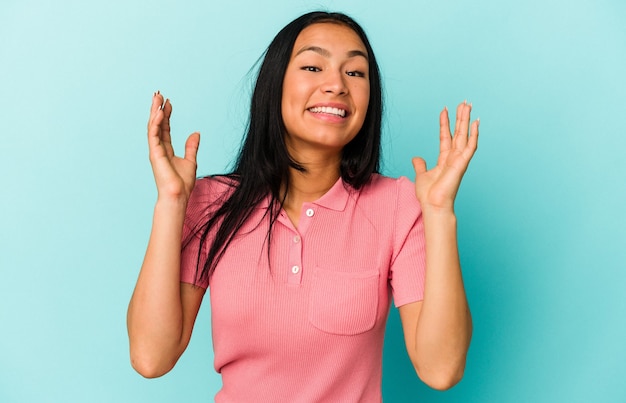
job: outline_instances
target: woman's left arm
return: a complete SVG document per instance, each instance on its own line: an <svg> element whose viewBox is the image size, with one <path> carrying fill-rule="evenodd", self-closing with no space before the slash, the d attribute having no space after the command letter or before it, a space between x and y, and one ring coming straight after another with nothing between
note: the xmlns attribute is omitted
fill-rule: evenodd
<svg viewBox="0 0 626 403"><path fill-rule="evenodd" d="M403 305L399 309L408 353L419 377L432 388L443 390L454 386L462 378L472 332L472 323L463 283L457 244L456 217L454 211L454 201L464 173L477 147L479 120L470 123L471 104L464 102L457 107L454 135L451 134L447 108L440 113L440 154L436 166L427 171L424 159L414 158L413 163L416 174L416 195L421 205L424 225L426 248L426 277L423 301Z"/></svg>

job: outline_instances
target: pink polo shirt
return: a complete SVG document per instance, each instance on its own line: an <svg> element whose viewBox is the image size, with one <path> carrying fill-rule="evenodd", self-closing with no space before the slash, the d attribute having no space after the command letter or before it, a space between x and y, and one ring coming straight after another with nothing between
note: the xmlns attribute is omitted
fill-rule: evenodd
<svg viewBox="0 0 626 403"><path fill-rule="evenodd" d="M425 245L422 219L413 184L406 178L395 179L374 175L371 182L358 191L345 187L341 179L319 200L303 205L297 230L283 211L274 226L268 263L266 235L268 228L267 219L260 220L268 205L258 207L225 253L210 281L210 296L215 369L222 375L223 386L214 399L219 402L381 402L381 391L383 338L392 295L396 306L422 300L425 271ZM184 237L192 236L192 241L182 252L181 281L193 284L199 242L191 229L206 220L207 205L229 188L215 179L205 178L197 181L188 206Z"/></svg>

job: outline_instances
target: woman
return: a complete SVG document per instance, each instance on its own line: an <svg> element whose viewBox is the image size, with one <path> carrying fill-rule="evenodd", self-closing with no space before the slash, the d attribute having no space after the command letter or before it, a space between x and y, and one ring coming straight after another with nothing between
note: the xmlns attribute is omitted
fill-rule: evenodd
<svg viewBox="0 0 626 403"><path fill-rule="evenodd" d="M306 14L287 25L270 44L260 69L252 101L248 132L233 174L195 180L199 133L188 136L183 159L175 156L171 146L169 120L173 107L159 92L154 95L148 126L150 157L158 192L149 244L127 315L132 366L145 377L158 377L170 370L187 346L205 290L210 286L215 369L222 374L223 386L216 396L217 402L280 401L381 401L381 377L383 336L392 294L400 313L407 350L419 377L433 388L448 389L461 379L471 336L471 321L459 264L453 203L462 177L477 146L478 120L470 124L470 105L465 102L457 107L454 137L450 133L447 108L440 113L440 156L436 167L427 171L423 159L414 158L415 184L405 178L393 179L378 175L382 107L380 79L374 54L361 27L344 14L317 12Z"/></svg>

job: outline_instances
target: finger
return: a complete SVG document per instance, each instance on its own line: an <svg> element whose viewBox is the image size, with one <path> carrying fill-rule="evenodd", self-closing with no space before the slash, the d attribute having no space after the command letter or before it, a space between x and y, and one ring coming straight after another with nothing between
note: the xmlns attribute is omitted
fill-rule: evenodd
<svg viewBox="0 0 626 403"><path fill-rule="evenodd" d="M148 143L150 148L156 147L161 145L161 134L160 125L162 121L163 115L160 110L162 103L162 97L158 91L153 94L152 106L151 107L150 114L147 131L148 137Z"/></svg>
<svg viewBox="0 0 626 403"><path fill-rule="evenodd" d="M472 105L467 103L467 101L464 101L457 110L457 123L455 127L454 142L454 147L460 150L464 149L467 143L467 139L470 119L470 114Z"/></svg>
<svg viewBox="0 0 626 403"><path fill-rule="evenodd" d="M162 108L163 102L163 98L159 91L153 93L152 103L151 105L149 118L147 126L149 131L152 126L158 126L162 118L159 114L159 110Z"/></svg>
<svg viewBox="0 0 626 403"><path fill-rule="evenodd" d="M191 161L197 165L196 159L199 146L200 138L200 133L195 132L190 135L186 141L185 146L185 152L184 159Z"/></svg>
<svg viewBox="0 0 626 403"><path fill-rule="evenodd" d="M158 91L153 93L152 103L150 111L150 114L148 122L148 128L152 124L159 110L163 103L163 97L160 93L160 91Z"/></svg>
<svg viewBox="0 0 626 403"><path fill-rule="evenodd" d="M450 149L452 144L452 139L451 135L450 130L449 116L447 107L445 107L440 114L440 154L444 153Z"/></svg>
<svg viewBox="0 0 626 403"><path fill-rule="evenodd" d="M427 171L427 167L426 162L423 158L419 157L415 157L413 158L412 159L412 163L417 177L418 176Z"/></svg>
<svg viewBox="0 0 626 403"><path fill-rule="evenodd" d="M463 152L468 161L471 159L477 149L478 139L479 135L479 131L480 119L475 120L470 127L470 135L468 140L467 145Z"/></svg>
<svg viewBox="0 0 626 403"><path fill-rule="evenodd" d="M463 109L463 108L466 103L466 101L464 101L457 106L455 119L456 117L453 134L454 138L456 138L460 128L461 116Z"/></svg>
<svg viewBox="0 0 626 403"><path fill-rule="evenodd" d="M157 115L162 115L162 119L159 124L161 133L161 140L166 150L168 157L174 157L174 152L173 147L171 142L170 123L170 119L172 112L172 106L168 98L164 102Z"/></svg>
<svg viewBox="0 0 626 403"><path fill-rule="evenodd" d="M169 100L170 99L166 99L161 108L160 108L163 118L160 124L160 127L163 132L162 138L164 142L171 143L170 128L170 122L169 122L172 112L172 106Z"/></svg>

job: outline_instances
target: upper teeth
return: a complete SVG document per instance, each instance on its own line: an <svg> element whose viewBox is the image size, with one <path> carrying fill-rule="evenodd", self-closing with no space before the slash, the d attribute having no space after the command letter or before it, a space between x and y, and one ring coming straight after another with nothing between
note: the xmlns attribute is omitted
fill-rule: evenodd
<svg viewBox="0 0 626 403"><path fill-rule="evenodd" d="M313 113L324 113L338 115L338 116L345 117L346 113L346 111L342 109L332 107L328 107L322 106L324 107L315 107L308 109Z"/></svg>

